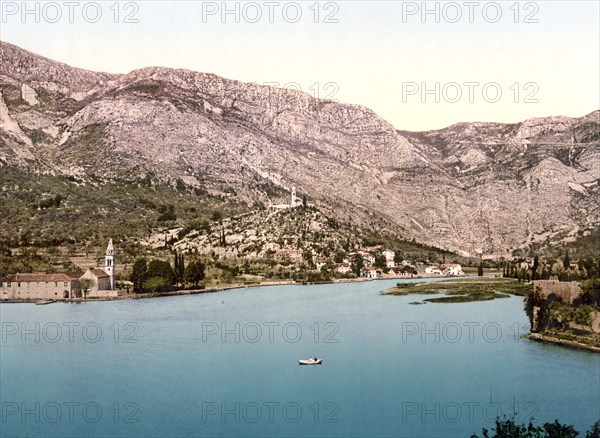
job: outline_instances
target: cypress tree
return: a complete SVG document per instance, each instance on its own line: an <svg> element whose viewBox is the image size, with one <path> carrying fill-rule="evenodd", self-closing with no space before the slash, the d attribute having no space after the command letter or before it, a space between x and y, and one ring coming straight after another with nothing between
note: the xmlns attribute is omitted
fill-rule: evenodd
<svg viewBox="0 0 600 438"><path fill-rule="evenodd" d="M179 267L180 278L183 280L185 271L185 268L184 253L180 254Z"/></svg>
<svg viewBox="0 0 600 438"><path fill-rule="evenodd" d="M569 251L567 248L565 254L563 261L563 265L565 270L571 269L570 268L570 262Z"/></svg>
<svg viewBox="0 0 600 438"><path fill-rule="evenodd" d="M179 264L178 252L176 250L174 253L174 259L173 270L175 274L176 280L177 283L179 280L179 272L178 268Z"/></svg>

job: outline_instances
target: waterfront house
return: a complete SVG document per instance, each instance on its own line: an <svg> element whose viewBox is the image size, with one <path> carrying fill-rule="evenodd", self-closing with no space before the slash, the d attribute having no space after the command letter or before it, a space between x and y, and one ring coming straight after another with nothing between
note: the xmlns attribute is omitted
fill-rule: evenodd
<svg viewBox="0 0 600 438"><path fill-rule="evenodd" d="M366 267L368 266L361 268L361 276L368 279L374 279L378 278L378 274L376 269L372 267Z"/></svg>
<svg viewBox="0 0 600 438"><path fill-rule="evenodd" d="M449 276L459 276L464 275L460 264L444 264L446 265L442 265L443 273L444 275Z"/></svg>

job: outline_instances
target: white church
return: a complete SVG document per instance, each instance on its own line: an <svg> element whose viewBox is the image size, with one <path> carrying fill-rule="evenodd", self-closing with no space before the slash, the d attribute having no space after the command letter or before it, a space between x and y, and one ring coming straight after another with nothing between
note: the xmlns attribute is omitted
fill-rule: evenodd
<svg viewBox="0 0 600 438"><path fill-rule="evenodd" d="M96 297L110 296L109 292L116 291L115 284L115 252L112 239L110 239L105 254L105 261L103 269L99 268L90 268L78 279L83 280L91 280L92 285L86 296L91 297Z"/></svg>
<svg viewBox="0 0 600 438"><path fill-rule="evenodd" d="M269 208L276 209L288 209L292 208L301 207L303 203L302 199L297 197L296 187L292 185L291 190L291 198L289 204L271 204ZM307 203L307 207L312 207L315 205L311 203Z"/></svg>

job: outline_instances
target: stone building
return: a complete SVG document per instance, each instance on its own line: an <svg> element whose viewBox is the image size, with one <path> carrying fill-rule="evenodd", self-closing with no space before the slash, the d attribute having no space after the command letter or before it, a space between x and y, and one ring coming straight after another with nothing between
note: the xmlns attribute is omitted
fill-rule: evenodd
<svg viewBox="0 0 600 438"><path fill-rule="evenodd" d="M51 299L55 300L64 299L72 299L81 297L78 274L64 273L41 273L29 273L9 275L0 280L0 300L18 300Z"/></svg>
<svg viewBox="0 0 600 438"><path fill-rule="evenodd" d="M56 300L86 298L105 298L116 297L122 294L115 290L115 250L111 239L108 245L105 256L105 265L103 269L97 268L90 268L83 273L51 273L47 272L25 273L18 273L0 278L0 300L30 300L49 299ZM91 288L86 293L84 298L81 289L81 280L92 280Z"/></svg>
<svg viewBox="0 0 600 438"><path fill-rule="evenodd" d="M88 293L96 294L100 291L106 291L112 289L111 284L111 278L104 270L96 268L90 268L78 279L83 280L91 280L92 282Z"/></svg>
<svg viewBox="0 0 600 438"><path fill-rule="evenodd" d="M579 282L561 282L557 280L537 280L533 282L534 286L534 290L547 299L551 295L561 299L564 303L572 304L575 299L581 294L581 287Z"/></svg>

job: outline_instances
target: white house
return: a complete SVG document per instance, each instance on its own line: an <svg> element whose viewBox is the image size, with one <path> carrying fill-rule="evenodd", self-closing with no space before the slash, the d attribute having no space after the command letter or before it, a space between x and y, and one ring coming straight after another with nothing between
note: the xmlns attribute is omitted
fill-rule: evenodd
<svg viewBox="0 0 600 438"><path fill-rule="evenodd" d="M404 260L401 262L402 266L414 268L414 265L410 262L406 260Z"/></svg>
<svg viewBox="0 0 600 438"><path fill-rule="evenodd" d="M373 266L373 265L375 262L375 257L369 253L362 253L364 265L368 267Z"/></svg>
<svg viewBox="0 0 600 438"><path fill-rule="evenodd" d="M327 260L323 259L317 259L315 262L315 266L317 271L319 271L327 264Z"/></svg>
<svg viewBox="0 0 600 438"><path fill-rule="evenodd" d="M531 267L533 267L533 264L534 263L527 260L520 263L520 269L528 270Z"/></svg>
<svg viewBox="0 0 600 438"><path fill-rule="evenodd" d="M382 254L386 259L386 264L388 268L392 268L396 266L394 260L395 256L395 252L391 250L384 250L383 252L382 250Z"/></svg>
<svg viewBox="0 0 600 438"><path fill-rule="evenodd" d="M351 272L351 266L348 262L348 264L344 263L337 263L336 266L335 271L341 274L347 274Z"/></svg>
<svg viewBox="0 0 600 438"><path fill-rule="evenodd" d="M443 274L439 267L434 265L430 265L425 267L425 272L426 274L435 275L441 275Z"/></svg>
<svg viewBox="0 0 600 438"><path fill-rule="evenodd" d="M361 269L361 274L364 278L371 279L376 279L378 276L377 270L375 268L371 267L365 267Z"/></svg>
<svg viewBox="0 0 600 438"><path fill-rule="evenodd" d="M453 276L458 276L463 275L463 273L462 268L460 264L447 264L443 266L444 270L444 275Z"/></svg>

